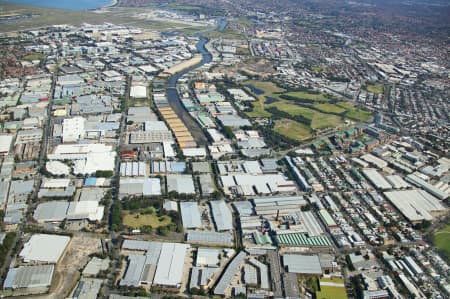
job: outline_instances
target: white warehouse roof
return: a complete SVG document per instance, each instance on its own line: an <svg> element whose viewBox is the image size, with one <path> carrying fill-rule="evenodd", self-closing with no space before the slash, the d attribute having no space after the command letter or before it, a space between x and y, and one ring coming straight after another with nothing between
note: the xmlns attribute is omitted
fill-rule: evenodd
<svg viewBox="0 0 450 299"><path fill-rule="evenodd" d="M163 243L158 263L153 282L154 285L173 287L180 288L183 277L185 261L187 250L191 247L187 244L173 243Z"/></svg>
<svg viewBox="0 0 450 299"><path fill-rule="evenodd" d="M64 251L70 240L69 236L56 235L42 234L34 234L27 243L25 243L24 247L20 253L19 256L23 258L25 262L34 262L32 261L47 263L57 263L59 259Z"/></svg>
<svg viewBox="0 0 450 299"><path fill-rule="evenodd" d="M432 213L439 213L445 211L446 209L438 199L426 192L422 190L406 190L402 191L398 191L386 192L384 194L393 205L408 219L413 222L418 221L427 220L431 221L433 217Z"/></svg>
<svg viewBox="0 0 450 299"><path fill-rule="evenodd" d="M210 203L215 224L216 224L217 231L233 230L232 214L229 208L226 204L224 200L218 200L216 201L210 201Z"/></svg>
<svg viewBox="0 0 450 299"><path fill-rule="evenodd" d="M201 219L199 209L197 203L198 202L180 202L180 207L183 224L184 229L191 228L197 228L201 227Z"/></svg>

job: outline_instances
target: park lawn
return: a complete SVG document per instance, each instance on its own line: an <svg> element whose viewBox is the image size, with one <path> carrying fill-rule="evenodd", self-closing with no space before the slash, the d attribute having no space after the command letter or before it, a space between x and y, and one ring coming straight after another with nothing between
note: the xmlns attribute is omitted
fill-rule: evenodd
<svg viewBox="0 0 450 299"><path fill-rule="evenodd" d="M274 107L281 111L289 114L292 116L302 116L312 121L315 115L321 112L318 112L309 108L304 107L289 103L288 101L282 100L284 101L280 101L270 104L271 107Z"/></svg>
<svg viewBox="0 0 450 299"><path fill-rule="evenodd" d="M356 108L349 110L345 115L346 117L359 121L367 121L371 119L372 118L372 114L368 111L362 109Z"/></svg>
<svg viewBox="0 0 450 299"><path fill-rule="evenodd" d="M381 83L371 83L366 86L366 90L371 93L379 94L383 94L384 90L384 85Z"/></svg>
<svg viewBox="0 0 450 299"><path fill-rule="evenodd" d="M219 31L212 31L205 34L206 37L212 39L216 38L231 39L238 39L240 40L245 39L245 35L244 33L234 29L228 28L223 29L225 30Z"/></svg>
<svg viewBox="0 0 450 299"><path fill-rule="evenodd" d="M345 286L340 287L338 286L326 286L321 284L320 287L320 291L316 292L316 298L319 299L348 299L347 294L345 288ZM342 279L332 278L323 278L319 280L321 281L319 282L328 282L340 284L344 284L344 282Z"/></svg>
<svg viewBox="0 0 450 299"><path fill-rule="evenodd" d="M322 286L324 287L321 287L321 291L316 292L316 298L319 299L348 299L347 294L345 288L346 287L344 287Z"/></svg>
<svg viewBox="0 0 450 299"><path fill-rule="evenodd" d="M312 65L311 70L317 73L326 72L327 72L327 67L325 66L313 66Z"/></svg>
<svg viewBox="0 0 450 299"><path fill-rule="evenodd" d="M251 118L256 118L271 117L271 113L270 113L265 110L265 106L264 101L266 100L261 99L258 97L257 96L257 101L251 102L252 107L253 105L253 110L248 112L246 112L246 115Z"/></svg>
<svg viewBox="0 0 450 299"><path fill-rule="evenodd" d="M305 125L292 120L286 119L279 119L281 120L276 120L275 123L274 131L279 134L286 136L291 139L301 141L308 139L311 137L311 131L309 127Z"/></svg>
<svg viewBox="0 0 450 299"><path fill-rule="evenodd" d="M277 98L279 98L273 93L277 93L285 91L285 90L279 87L273 82L255 80L251 80L244 82L244 85L251 85L256 88L264 92L263 94L258 95L253 92L248 88L244 88L258 100L251 103L253 107L253 111L245 113L250 117L254 118L265 117L270 117L272 113L270 113L265 110L265 106L266 96Z"/></svg>
<svg viewBox="0 0 450 299"><path fill-rule="evenodd" d="M317 112L313 119L312 118L311 128L315 130L320 129L322 129L332 127L337 127L343 125L343 120L338 116L329 114L325 114Z"/></svg>
<svg viewBox="0 0 450 299"><path fill-rule="evenodd" d="M279 110L289 114L292 116L302 116L307 119L311 120L311 128L315 130L318 129L322 129L330 127L335 127L339 126L343 124L343 122L339 116L319 112L309 108L303 107L290 103L286 101L279 101L270 105L275 107Z"/></svg>
<svg viewBox="0 0 450 299"><path fill-rule="evenodd" d="M348 102L337 102L336 105L347 110L345 116L351 119L358 121L367 121L371 119L373 114L369 111L355 107L354 103Z"/></svg>
<svg viewBox="0 0 450 299"><path fill-rule="evenodd" d="M253 80L249 80L244 82L244 85L251 85L258 89L262 90L263 91L265 96L272 96L273 93L280 93L285 91L285 89L278 87L275 83L268 81Z"/></svg>
<svg viewBox="0 0 450 299"><path fill-rule="evenodd" d="M288 92L283 94L283 95L293 97L293 98L304 99L315 101L325 102L329 102L331 100L323 93L313 93L305 91L291 91L293 92Z"/></svg>
<svg viewBox="0 0 450 299"><path fill-rule="evenodd" d="M45 59L46 55L41 53L32 53L34 54L30 54L23 57L24 60L30 61L37 60L41 60Z"/></svg>
<svg viewBox="0 0 450 299"><path fill-rule="evenodd" d="M335 104L323 103L317 103L313 105L315 106L314 107L325 113L333 113L338 114L342 113L346 111L346 109Z"/></svg>
<svg viewBox="0 0 450 299"><path fill-rule="evenodd" d="M127 211L123 211L123 224L128 227L135 229L138 229L144 226L150 226L153 228L163 227L169 225L171 222L171 218L168 216L163 216L159 217L154 214L147 214L135 213Z"/></svg>
<svg viewBox="0 0 450 299"><path fill-rule="evenodd" d="M447 260L447 261L450 260L450 224L448 224L445 226L440 230L435 233L433 237L433 245L438 248L439 251L443 253L443 254Z"/></svg>

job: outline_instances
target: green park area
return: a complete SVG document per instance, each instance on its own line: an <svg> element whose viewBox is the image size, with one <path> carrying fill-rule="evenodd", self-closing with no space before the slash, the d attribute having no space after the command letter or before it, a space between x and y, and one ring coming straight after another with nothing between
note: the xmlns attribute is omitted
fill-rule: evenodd
<svg viewBox="0 0 450 299"><path fill-rule="evenodd" d="M162 206L162 199L156 198L134 198L126 201L114 202L112 208L111 220L112 222L112 229L115 231L128 231L138 229L143 233L156 233L160 235L165 236L172 232L180 232L182 229L181 219L179 213L174 211L166 211Z"/></svg>
<svg viewBox="0 0 450 299"><path fill-rule="evenodd" d="M295 140L305 140L311 137L311 131L309 127L305 125L289 119L284 119L276 120L275 122L274 131L279 134Z"/></svg>
<svg viewBox="0 0 450 299"><path fill-rule="evenodd" d="M366 89L368 92L378 94L383 94L384 90L384 85L381 83L369 83L368 85L367 83Z"/></svg>
<svg viewBox="0 0 450 299"><path fill-rule="evenodd" d="M46 55L41 53L34 53L27 55L22 58L25 60L30 61L37 60L41 60L45 59Z"/></svg>
<svg viewBox="0 0 450 299"><path fill-rule="evenodd" d="M442 228L433 235L433 244L444 256L447 260L447 261L450 260L450 224L448 224Z"/></svg>
<svg viewBox="0 0 450 299"><path fill-rule="evenodd" d="M345 282L341 279L332 278L332 279L323 278L321 279L320 280L320 291L316 291L316 298L319 299L348 299L347 295L344 283Z"/></svg>
<svg viewBox="0 0 450 299"><path fill-rule="evenodd" d="M125 211L123 214L123 224L128 227L135 229L141 228L145 226L150 226L153 228L157 228L170 225L172 221L170 217L165 215L161 216L156 215L155 210L151 211L147 211L147 213Z"/></svg>
<svg viewBox="0 0 450 299"><path fill-rule="evenodd" d="M280 111L284 112L294 117L300 117L304 118L306 123L311 129L316 130L343 125L342 119L338 116L330 114L322 113L318 111L309 108L296 105L291 103L287 101L279 101L270 105Z"/></svg>
<svg viewBox="0 0 450 299"><path fill-rule="evenodd" d="M348 119L358 122L367 121L371 118L371 113L365 110L357 108L352 102L333 99L330 95L312 90L288 91L273 82L256 80L250 80L243 83L244 88L257 99L252 105L251 110L246 112L247 116L254 118L272 117L275 122L273 130L278 133L297 141L302 141L312 137L313 131L345 126L345 120Z"/></svg>

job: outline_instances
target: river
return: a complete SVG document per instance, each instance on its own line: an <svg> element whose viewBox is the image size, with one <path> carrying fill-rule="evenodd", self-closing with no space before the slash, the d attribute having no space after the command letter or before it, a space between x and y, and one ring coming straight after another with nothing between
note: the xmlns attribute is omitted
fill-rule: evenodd
<svg viewBox="0 0 450 299"><path fill-rule="evenodd" d="M5 2L8 2L20 4L35 6L50 8L55 8L73 10L90 10L99 8L113 4L113 0L58 0L60 1L52 0L5 0Z"/></svg>
<svg viewBox="0 0 450 299"><path fill-rule="evenodd" d="M176 86L179 79L186 74L212 61L212 55L207 50L205 46L209 39L198 33L199 41L196 46L199 53L202 54L202 58L201 62L174 75L168 79L166 94L170 105L180 119L182 119L188 129L197 143L199 145L204 146L208 144L208 140L203 130L197 122L188 112L183 105L179 96ZM217 27L208 31L221 31L227 26L227 21L221 18ZM207 31L203 32L207 34Z"/></svg>

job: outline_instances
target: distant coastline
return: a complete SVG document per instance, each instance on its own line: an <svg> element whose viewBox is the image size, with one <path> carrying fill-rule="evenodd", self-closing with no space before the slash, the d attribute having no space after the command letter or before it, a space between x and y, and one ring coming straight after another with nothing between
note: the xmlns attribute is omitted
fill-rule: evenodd
<svg viewBox="0 0 450 299"><path fill-rule="evenodd" d="M118 4L118 0L66 0L62 1L50 0L2 0L5 2L26 5L48 8L60 9L75 10L93 10L112 7Z"/></svg>
<svg viewBox="0 0 450 299"><path fill-rule="evenodd" d="M111 0L111 3L103 6L99 8L110 8L114 7L118 4L118 0ZM99 9L98 7L97 9Z"/></svg>

